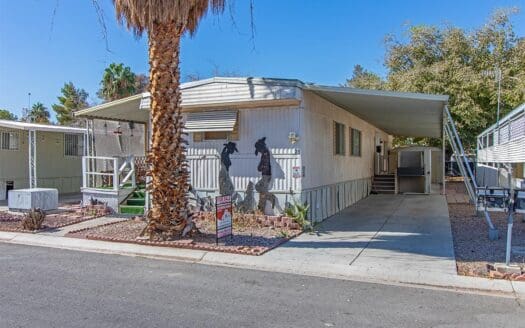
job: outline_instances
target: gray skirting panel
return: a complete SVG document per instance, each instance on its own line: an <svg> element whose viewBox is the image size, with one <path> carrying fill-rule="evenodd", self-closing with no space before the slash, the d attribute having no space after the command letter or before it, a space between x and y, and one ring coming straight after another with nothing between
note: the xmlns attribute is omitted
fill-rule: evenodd
<svg viewBox="0 0 525 328"><path fill-rule="evenodd" d="M310 204L310 209L308 215L309 220L312 222L319 222L337 213L369 195L371 188L372 178L363 178L309 189L301 191L301 202Z"/></svg>

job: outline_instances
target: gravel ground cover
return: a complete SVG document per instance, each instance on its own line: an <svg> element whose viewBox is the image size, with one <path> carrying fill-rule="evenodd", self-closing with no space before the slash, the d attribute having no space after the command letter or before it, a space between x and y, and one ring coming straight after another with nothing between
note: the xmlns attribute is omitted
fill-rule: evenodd
<svg viewBox="0 0 525 328"><path fill-rule="evenodd" d="M272 217L252 215L234 215L233 236L220 239L216 245L214 213L201 213L194 219L199 232L187 238L175 240L161 241L151 241L138 238L147 224L143 219L138 217L133 219L96 227L73 232L67 236L73 237L120 242L159 246L217 251L251 255L260 255L298 235L302 232L301 228L289 218L283 217Z"/></svg>
<svg viewBox="0 0 525 328"><path fill-rule="evenodd" d="M102 206L95 205L97 206L82 207L77 204L67 204L62 206L56 211L46 214L42 227L42 229L35 231L26 230L22 228L22 221L24 218L24 213L15 213L0 211L0 231L25 232L35 232L55 229L93 219L107 214L106 209Z"/></svg>
<svg viewBox="0 0 525 328"><path fill-rule="evenodd" d="M448 203L451 223L458 274L465 275L498 278L516 278L508 276L504 277L489 269L492 264L505 262L505 258L507 231L507 217L506 213L491 212L491 217L494 224L499 231L500 239L491 242L488 238L488 227L484 218L476 215L474 205L466 203ZM514 217L514 224L512 234L512 247L525 249L525 223L522 219L522 214ZM514 252L512 255L512 263L524 267L525 265L525 253ZM461 186L454 188L455 191L461 190Z"/></svg>

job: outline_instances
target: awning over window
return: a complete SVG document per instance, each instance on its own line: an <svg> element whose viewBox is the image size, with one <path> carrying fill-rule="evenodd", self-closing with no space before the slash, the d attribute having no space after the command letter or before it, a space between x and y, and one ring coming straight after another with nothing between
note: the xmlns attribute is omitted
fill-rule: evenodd
<svg viewBox="0 0 525 328"><path fill-rule="evenodd" d="M198 132L221 131L233 131L237 120L237 111L208 111L206 112L193 112L189 113L186 122L184 131L189 133Z"/></svg>

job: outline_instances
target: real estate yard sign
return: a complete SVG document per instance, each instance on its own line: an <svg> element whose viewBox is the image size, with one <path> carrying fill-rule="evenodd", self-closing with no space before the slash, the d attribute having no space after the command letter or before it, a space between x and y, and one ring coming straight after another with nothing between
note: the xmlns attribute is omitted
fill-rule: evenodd
<svg viewBox="0 0 525 328"><path fill-rule="evenodd" d="M233 215L231 196L217 196L216 199L216 241L218 244L218 239L227 236L232 235Z"/></svg>

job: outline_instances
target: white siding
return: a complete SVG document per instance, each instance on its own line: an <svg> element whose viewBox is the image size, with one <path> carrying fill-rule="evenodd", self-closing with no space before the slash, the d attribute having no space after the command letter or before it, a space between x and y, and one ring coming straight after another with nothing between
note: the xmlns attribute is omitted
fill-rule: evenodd
<svg viewBox="0 0 525 328"><path fill-rule="evenodd" d="M487 163L521 163L525 162L525 137L520 137L520 138L513 140L507 142L483 149L478 150L478 162Z"/></svg>
<svg viewBox="0 0 525 328"><path fill-rule="evenodd" d="M289 142L288 137L289 132L299 133L301 122L301 110L293 107L282 107L278 108L263 108L243 109L239 110L239 140L235 140L239 152L231 156L232 165L229 170L237 192L244 192L249 181L257 182L261 176L257 169L260 157L255 155L255 142L262 137L266 137L266 143L272 155L272 170L273 182L272 191L279 193L287 193L291 190L298 192L301 187L300 178L292 178L292 166L301 166L301 157L300 153L301 141L294 145ZM191 182L196 190L207 191L218 191L218 180L220 164L220 154L226 141L221 140L213 141L194 142L190 133L187 153L191 175Z"/></svg>
<svg viewBox="0 0 525 328"><path fill-rule="evenodd" d="M182 93L182 106L187 106L229 102L241 102L257 100L271 100L294 99L298 99L299 92L298 88L290 86L280 86L273 84L256 84L215 82L184 89Z"/></svg>

